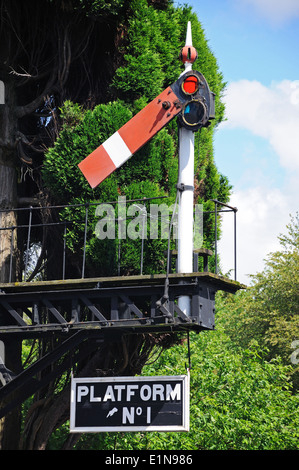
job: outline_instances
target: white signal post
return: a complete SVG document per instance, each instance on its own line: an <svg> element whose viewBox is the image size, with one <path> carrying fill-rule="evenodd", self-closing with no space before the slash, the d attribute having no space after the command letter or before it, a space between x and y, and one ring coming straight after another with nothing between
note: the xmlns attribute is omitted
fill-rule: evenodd
<svg viewBox="0 0 299 470"><path fill-rule="evenodd" d="M193 214L194 184L194 132L181 126L179 128L179 165L178 186L180 190L178 214L178 248L177 269L178 273L189 273L193 272ZM185 47L186 53L182 55L182 59L185 69L181 76L187 72L192 70L192 64L197 56L196 51L192 45L191 23L188 21ZM181 296L178 300L178 307L188 316L190 316L191 307L190 302L190 297L186 296Z"/></svg>

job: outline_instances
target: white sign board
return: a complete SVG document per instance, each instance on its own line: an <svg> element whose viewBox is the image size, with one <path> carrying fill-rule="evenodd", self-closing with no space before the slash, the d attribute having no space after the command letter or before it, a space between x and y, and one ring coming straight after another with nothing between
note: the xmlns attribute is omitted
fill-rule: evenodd
<svg viewBox="0 0 299 470"><path fill-rule="evenodd" d="M181 376L132 377L88 378L72 378L71 389L70 432L103 432L126 431L189 431L189 375Z"/></svg>

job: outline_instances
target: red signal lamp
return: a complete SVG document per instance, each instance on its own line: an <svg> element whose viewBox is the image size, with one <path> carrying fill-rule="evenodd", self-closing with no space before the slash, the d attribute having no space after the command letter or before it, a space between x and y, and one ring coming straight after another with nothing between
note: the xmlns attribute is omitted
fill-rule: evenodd
<svg viewBox="0 0 299 470"><path fill-rule="evenodd" d="M182 86L182 90L185 94L190 95L191 95L197 92L199 87L199 80L197 76L193 75L188 75L184 81L183 79Z"/></svg>

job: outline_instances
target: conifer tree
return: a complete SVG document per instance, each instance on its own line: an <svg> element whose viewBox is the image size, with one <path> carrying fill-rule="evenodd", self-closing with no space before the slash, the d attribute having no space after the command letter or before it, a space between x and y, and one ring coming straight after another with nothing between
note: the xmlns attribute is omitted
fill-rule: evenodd
<svg viewBox="0 0 299 470"><path fill-rule="evenodd" d="M223 118L224 109L221 100L224 83L215 58L210 51L199 20L189 7L175 8L170 4L165 9L157 9L145 0L133 0L131 4L131 13L127 21L125 39L120 47L123 55L121 65L116 70L111 83L111 89L116 100L97 106L92 110L79 109L76 103L66 102L61 110L65 123L54 146L47 152L42 172L44 183L54 197L56 202L83 203L90 201L117 201L119 194L129 199L165 196L169 205L174 204L178 171L177 140L177 120L173 121L157 135L131 159L94 190L90 189L77 167L79 162L118 129L135 114L178 78L182 70L182 65L178 59L178 54L184 42L187 20L192 22L193 42L198 51L198 59L195 64L206 77L211 88L216 94L216 119L209 128L205 128L196 134L195 203L203 204L203 209L208 211L213 209L213 203L209 200L215 198L223 202L228 202L230 187L227 178L219 174L213 159L213 140L214 130ZM107 241L97 242L92 235L91 229L87 250L87 269L94 275L115 274L118 245ZM168 243L158 241L148 240L144 245L145 252L145 273L165 272L165 262L160 263ZM140 264L140 243L122 242L121 269L122 274L138 273ZM206 213L204 221L204 247L213 249L214 239L214 215ZM68 246L74 252L78 252L83 243L83 235L78 239L71 229L68 233ZM93 227L97 223L92 214L90 220ZM107 251L111 254L105 260L102 254ZM84 220L84 207L79 217ZM72 119L77 114L77 120Z"/></svg>

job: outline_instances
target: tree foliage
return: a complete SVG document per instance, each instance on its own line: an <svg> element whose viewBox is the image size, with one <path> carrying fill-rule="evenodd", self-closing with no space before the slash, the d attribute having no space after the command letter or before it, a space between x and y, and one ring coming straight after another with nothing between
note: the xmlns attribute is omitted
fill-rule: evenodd
<svg viewBox="0 0 299 470"><path fill-rule="evenodd" d="M169 124L130 160L108 178L96 190L91 190L77 167L78 163L170 84L177 79L182 70L182 65L178 59L178 54L184 42L187 21L192 20L193 43L199 52L198 66L205 75L212 89L216 94L216 119L208 129L203 129L200 135L196 135L195 202L204 204L204 209L210 210L213 205L210 198L216 198L224 202L228 202L230 187L227 178L219 174L213 159L213 137L214 129L223 118L223 107L221 96L224 86L222 75L218 69L216 60L209 48L202 28L196 16L189 7L175 8L170 4L161 9L151 6L144 0L135 0L130 3L130 13L123 26L123 38L119 44L122 60L114 75L110 85L111 93L117 100L97 105L92 111L68 101L60 108L61 130L55 144L46 154L42 172L43 180L53 199L60 203L80 203L91 201L116 201L119 195L125 195L129 199L164 196L168 198L167 203L172 205L175 197L178 167L177 156L177 127L175 121ZM146 259L152 261L145 266L146 272L159 272L163 267L159 261L167 244L150 240L146 245L147 254ZM135 244L135 255L126 260L126 254L134 253L134 246L127 241L123 248L122 264L122 273L138 272L140 246ZM210 214L205 216L204 233L204 246L212 248L214 241L214 217ZM88 257L89 270L93 270L96 263L92 263L96 252L102 253L101 248L97 249L97 242L92 240L92 257ZM77 248L72 242L67 245L75 252ZM73 240L78 236L70 232L68 239ZM91 247L87 246L87 256L91 251ZM91 217L90 221L95 225L95 219ZM149 253L156 253L154 259ZM115 244L114 253L118 249ZM104 265L101 273L105 272ZM110 247L113 252L113 244Z"/></svg>
<svg viewBox="0 0 299 470"><path fill-rule="evenodd" d="M198 335L191 333L190 338L191 365L190 378L190 431L186 433L147 432L83 434L75 447L76 450L92 449L97 450L230 450L296 450L299 444L298 421L298 413L299 395L292 395L288 379L289 367L282 364L280 359L267 361L263 350L255 346L242 348L234 343L225 333L220 318L215 332L205 332ZM186 341L162 352L158 361L143 368L142 375L177 375L186 374L186 366L188 362L188 350ZM53 434L49 445L51 449L59 448L67 430L67 426Z"/></svg>

